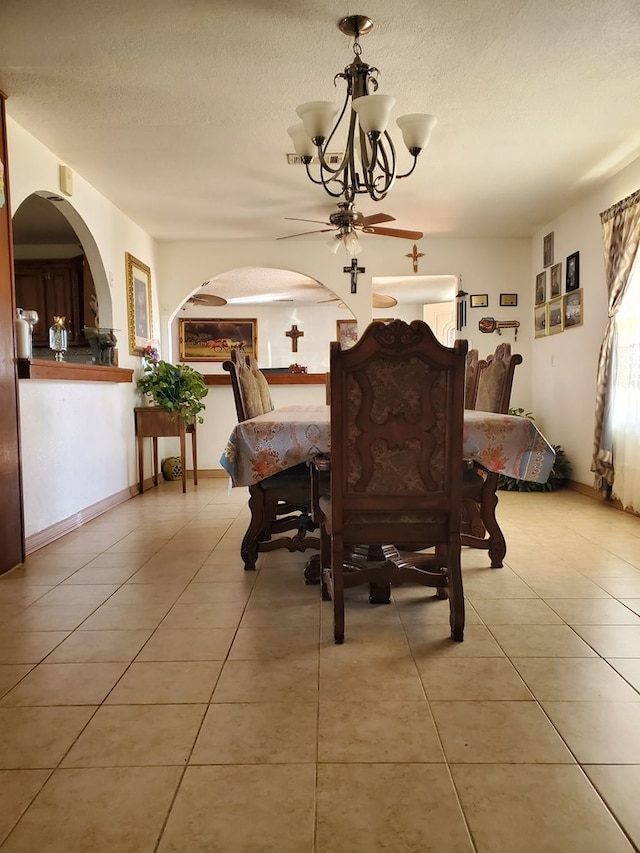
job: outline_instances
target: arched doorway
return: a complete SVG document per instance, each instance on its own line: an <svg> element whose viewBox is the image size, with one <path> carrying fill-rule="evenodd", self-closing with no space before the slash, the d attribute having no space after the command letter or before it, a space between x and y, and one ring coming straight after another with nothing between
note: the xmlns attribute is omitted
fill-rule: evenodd
<svg viewBox="0 0 640 853"><path fill-rule="evenodd" d="M112 323L112 302L106 274L94 239L86 224L67 199L42 191L30 196L21 203L13 217L13 243L16 301L17 307L35 311L39 319L34 329L34 356L50 358L48 347L48 329L54 315L66 317L69 336L69 360L73 360L74 348L78 355L77 360L87 361L90 348L84 332L85 327L110 327Z"/></svg>

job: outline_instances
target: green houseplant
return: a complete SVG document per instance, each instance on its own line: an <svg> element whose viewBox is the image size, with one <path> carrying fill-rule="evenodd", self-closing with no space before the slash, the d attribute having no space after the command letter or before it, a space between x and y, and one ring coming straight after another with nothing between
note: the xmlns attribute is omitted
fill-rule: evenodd
<svg viewBox="0 0 640 853"><path fill-rule="evenodd" d="M202 401L208 392L203 376L188 365L175 365L160 359L158 352L154 347L146 346L143 353L144 359L143 375L137 381L138 390L149 395L156 404L165 410L182 416L186 424L203 423L203 418L199 413L206 408Z"/></svg>

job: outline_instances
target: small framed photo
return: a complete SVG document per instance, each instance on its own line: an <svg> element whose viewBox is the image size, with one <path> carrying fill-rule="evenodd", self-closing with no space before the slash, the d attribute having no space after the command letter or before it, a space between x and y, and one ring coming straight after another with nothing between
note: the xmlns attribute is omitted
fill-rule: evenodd
<svg viewBox="0 0 640 853"><path fill-rule="evenodd" d="M553 299L559 297L562 291L561 283L562 279L562 263L553 264L550 270L550 298Z"/></svg>
<svg viewBox="0 0 640 853"><path fill-rule="evenodd" d="M340 343L341 349L347 349L353 346L358 341L358 325L356 320L337 320L337 339Z"/></svg>
<svg viewBox="0 0 640 853"><path fill-rule="evenodd" d="M484 307L488 307L488 294L470 294L470 307L473 308Z"/></svg>
<svg viewBox="0 0 640 853"><path fill-rule="evenodd" d="M582 325L583 321L583 290L579 289L567 294L563 297L564 305L563 304L564 314L564 328L567 329Z"/></svg>
<svg viewBox="0 0 640 853"><path fill-rule="evenodd" d="M564 310L562 296L549 302L548 323L548 331L549 335L558 333L563 331L564 327Z"/></svg>
<svg viewBox="0 0 640 853"><path fill-rule="evenodd" d="M544 236L543 243L543 265L545 268L550 266L553 264L554 256L554 231Z"/></svg>
<svg viewBox="0 0 640 853"><path fill-rule="evenodd" d="M499 302L500 306L517 306L518 302L518 295L515 293L501 293L499 298Z"/></svg>
<svg viewBox="0 0 640 853"><path fill-rule="evenodd" d="M536 275L535 288L535 305L540 305L546 301L546 270Z"/></svg>
<svg viewBox="0 0 640 853"><path fill-rule="evenodd" d="M145 347L150 344L153 336L152 313L152 296L150 268L130 254L125 252L129 341L129 349L130 355L142 355Z"/></svg>
<svg viewBox="0 0 640 853"><path fill-rule="evenodd" d="M566 262L566 293L576 290L580 287L579 278L579 252L575 252L567 257Z"/></svg>
<svg viewBox="0 0 640 853"><path fill-rule="evenodd" d="M548 335L548 302L541 305L534 308L534 337L539 338Z"/></svg>
<svg viewBox="0 0 640 853"><path fill-rule="evenodd" d="M257 358L257 319L240 319L180 318L179 326L180 362L222 362L230 359L232 348L242 345L245 354Z"/></svg>

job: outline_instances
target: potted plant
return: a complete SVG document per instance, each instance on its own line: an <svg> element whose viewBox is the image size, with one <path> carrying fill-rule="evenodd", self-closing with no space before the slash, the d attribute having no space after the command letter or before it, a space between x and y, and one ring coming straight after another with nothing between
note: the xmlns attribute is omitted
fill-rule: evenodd
<svg viewBox="0 0 640 853"><path fill-rule="evenodd" d="M160 359L158 352L153 346L146 346L143 352L144 360L143 375L137 381L138 390L150 396L154 403L168 412L181 415L188 426L196 422L203 423L204 419L199 413L206 408L202 400L209 393L203 375L187 365L175 365Z"/></svg>

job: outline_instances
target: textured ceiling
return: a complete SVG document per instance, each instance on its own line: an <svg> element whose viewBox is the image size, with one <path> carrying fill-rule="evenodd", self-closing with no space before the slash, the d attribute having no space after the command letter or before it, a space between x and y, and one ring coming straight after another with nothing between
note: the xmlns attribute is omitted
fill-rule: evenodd
<svg viewBox="0 0 640 853"><path fill-rule="evenodd" d="M381 91L397 96L395 115L423 110L438 115L438 124L413 176L397 183L388 198L378 205L366 200L357 206L366 214L383 211L395 217L397 227L420 229L429 234L524 236L532 233L586 191L640 154L638 111L640 100L640 4L635 0L448 0L406 0L401 4L370 0L352 9L344 0L234 0L99 0L1 0L0 88L8 94L7 113L157 238L270 239L299 230L285 216L325 219L333 209L330 200L306 178L303 168L288 166L285 154L292 149L286 132L301 101L342 98L342 90L334 91L333 76L352 60L351 40L336 29L339 18L355 12L369 15L376 22L373 31L362 39L363 59L381 69Z"/></svg>

